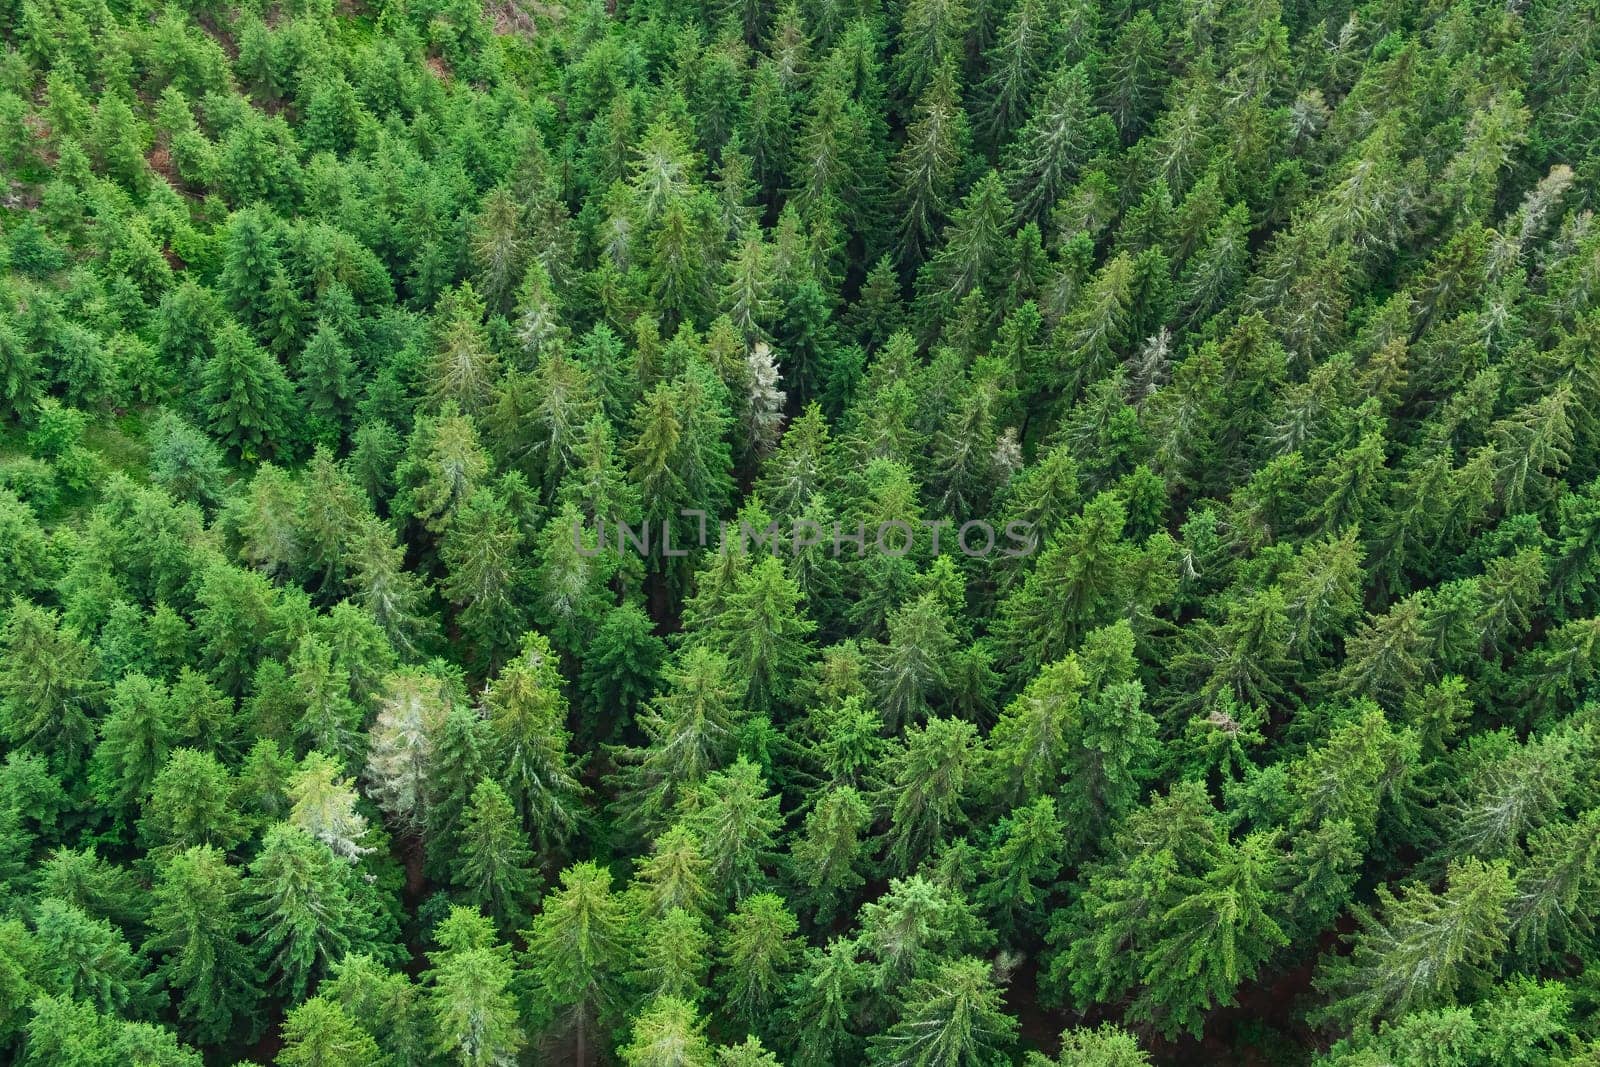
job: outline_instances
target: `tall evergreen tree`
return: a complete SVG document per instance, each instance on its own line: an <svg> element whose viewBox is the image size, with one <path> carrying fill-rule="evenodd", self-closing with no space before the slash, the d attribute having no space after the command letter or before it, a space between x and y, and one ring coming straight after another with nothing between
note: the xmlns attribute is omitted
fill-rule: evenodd
<svg viewBox="0 0 1600 1067"><path fill-rule="evenodd" d="M1488 968L1506 945L1508 934L1505 910L1515 888L1505 864L1466 860L1451 865L1445 889L1437 894L1424 885L1412 884L1397 894L1382 885L1378 891L1378 909L1357 909L1360 930L1351 937L1352 954L1324 962L1317 985L1333 997L1323 1016L1349 1024L1396 1018L1406 1012L1439 1004L1463 988L1486 980Z"/></svg>
<svg viewBox="0 0 1600 1067"><path fill-rule="evenodd" d="M562 872L560 886L546 897L541 911L525 935L527 951L522 963L532 985L534 1002L540 1015L551 1020L549 1035L564 1056L576 1063L591 1063L599 1056L604 1035L623 1007L622 986L630 950L631 933L622 900L612 891L610 875L592 863L579 863Z"/></svg>
<svg viewBox="0 0 1600 1067"><path fill-rule="evenodd" d="M513 928L525 917L525 910L535 884L535 876L531 869L532 853L524 844L514 808L503 790L493 780L483 780L477 787L461 824L461 864L454 880L464 891L469 902L485 907L493 918L504 927Z"/></svg>
<svg viewBox="0 0 1600 1067"><path fill-rule="evenodd" d="M196 1040L207 1045L247 1038L255 1031L260 993L255 965L244 940L246 930L241 911L242 882L237 871L227 865L221 852L211 846L196 846L176 855L163 867L153 892L151 924L154 931L143 947L146 954L163 954L153 976L179 994L178 1010Z"/></svg>
<svg viewBox="0 0 1600 1067"><path fill-rule="evenodd" d="M199 394L204 403L208 429L232 454L247 462L295 451L289 429L292 424L292 388L282 366L235 324L223 324L215 341L215 351L202 368Z"/></svg>

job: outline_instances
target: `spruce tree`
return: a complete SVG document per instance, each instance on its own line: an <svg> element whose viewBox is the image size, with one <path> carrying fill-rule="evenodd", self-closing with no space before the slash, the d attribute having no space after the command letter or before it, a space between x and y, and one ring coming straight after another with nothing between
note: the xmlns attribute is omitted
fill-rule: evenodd
<svg viewBox="0 0 1600 1067"><path fill-rule="evenodd" d="M583 787L577 777L577 765L569 753L570 735L566 729L567 705L555 654L544 637L532 632L526 635L520 652L483 691L483 705L500 767L499 776L538 845L546 849L566 840L576 824Z"/></svg>
<svg viewBox="0 0 1600 1067"><path fill-rule="evenodd" d="M759 893L741 900L727 919L721 955L723 991L722 1006L728 1017L747 1026L762 1029L785 989L799 953L798 921L775 893Z"/></svg>
<svg viewBox="0 0 1600 1067"><path fill-rule="evenodd" d="M281 823L266 831L258 857L250 864L245 884L245 910L259 931L254 945L261 970L274 989L299 1002L311 985L365 937L366 925L348 890L348 867L327 846L298 827Z"/></svg>
<svg viewBox="0 0 1600 1067"><path fill-rule="evenodd" d="M1395 1018L1411 1011L1436 1005L1487 979L1487 969L1506 946L1508 931L1505 910L1515 888L1505 864L1468 859L1451 865L1442 893L1413 882L1398 893L1380 885L1375 909L1356 908L1360 929L1350 937L1352 953L1323 962L1316 986L1332 998L1321 1016L1350 1026Z"/></svg>
<svg viewBox="0 0 1600 1067"><path fill-rule="evenodd" d="M515 810L502 788L491 780L483 780L477 787L459 828L461 861L453 881L463 890L468 902L484 907L503 928L515 928L525 917L525 910L537 880L531 868L532 854L523 841Z"/></svg>
<svg viewBox="0 0 1600 1067"><path fill-rule="evenodd" d="M240 326L228 322L221 327L215 342L215 350L202 369L199 384L209 430L233 455L247 462L295 451L288 431L292 423L292 388L282 366L248 336Z"/></svg>
<svg viewBox="0 0 1600 1067"><path fill-rule="evenodd" d="M1016 1020L1002 1010L1001 991L994 981L986 961L965 956L943 964L928 978L916 980L906 991L900 1019L872 1043L871 1063L915 1067L942 1063L985 1064L1006 1061L1018 1028Z"/></svg>
<svg viewBox="0 0 1600 1067"><path fill-rule="evenodd" d="M260 993L255 965L244 939L241 878L214 846L195 846L175 855L161 869L153 893L151 923L153 931L142 947L147 956L159 954L153 976L179 995L178 1010L194 1039L205 1045L248 1036L255 1031Z"/></svg>
<svg viewBox="0 0 1600 1067"><path fill-rule="evenodd" d="M519 1020L512 988L515 978L510 950L497 940L492 925L470 908L456 907L439 925L434 936L441 949L429 956L431 967L427 974L427 1010L431 1016L432 1048L440 1057L467 1067L480 1067L513 1061L527 1040Z"/></svg>
<svg viewBox="0 0 1600 1067"><path fill-rule="evenodd" d="M547 895L541 911L524 935L528 948L521 962L533 989L532 997L541 1016L550 1019L549 1037L573 1063L590 1063L597 1056L604 1034L622 1009L622 984L631 947L631 932L622 900L612 891L610 875L592 863L577 863L561 873L560 886Z"/></svg>

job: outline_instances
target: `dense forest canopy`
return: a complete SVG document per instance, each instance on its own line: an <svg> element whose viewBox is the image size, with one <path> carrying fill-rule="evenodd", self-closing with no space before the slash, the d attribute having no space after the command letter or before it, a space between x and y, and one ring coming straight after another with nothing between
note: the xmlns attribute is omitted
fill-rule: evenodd
<svg viewBox="0 0 1600 1067"><path fill-rule="evenodd" d="M1600 14L1589 0L463 0L0 0L0 1060L38 1067L343 1067L617 1063L633 1067L1114 1067L1182 1063L1531 1067L1600 1063L1600 426Z"/></svg>

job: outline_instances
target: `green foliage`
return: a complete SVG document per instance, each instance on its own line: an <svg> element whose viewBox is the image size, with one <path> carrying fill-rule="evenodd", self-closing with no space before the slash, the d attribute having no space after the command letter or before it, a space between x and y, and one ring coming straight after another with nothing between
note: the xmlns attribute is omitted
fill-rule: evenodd
<svg viewBox="0 0 1600 1067"><path fill-rule="evenodd" d="M246 907L259 932L255 945L260 965L274 987L294 1000L302 999L315 977L325 974L354 945L362 944L368 926L351 896L347 866L323 843L297 827L281 823L267 832L259 856L252 862L245 883Z"/></svg>
<svg viewBox="0 0 1600 1067"><path fill-rule="evenodd" d="M1505 864L1468 860L1451 865L1444 892L1435 893L1414 883L1397 895L1382 886L1379 891L1379 911L1357 911L1363 926L1353 937L1351 955L1328 960L1321 972L1319 984L1334 996L1326 1012L1332 1017L1365 1023L1380 1019L1395 1019L1411 1011L1438 1006L1462 988L1487 979L1488 964L1504 949L1508 931L1504 911L1514 889Z"/></svg>
<svg viewBox="0 0 1600 1067"><path fill-rule="evenodd" d="M1594 1059L1600 862L1595 700L1600 668L1600 234L1595 230L1600 36L1584 3L1103 3L1057 0L660 4L156 5L0 0L0 842L0 1061L34 1064L678 1064L1305 1062L1565 1065Z"/></svg>
<svg viewBox="0 0 1600 1067"><path fill-rule="evenodd" d="M623 902L612 889L610 874L591 863L579 863L562 872L559 888L551 891L524 937L528 947L522 963L531 980L536 1017L547 1020L548 1034L577 1062L587 1062L599 1038L616 1019L621 1008L624 971L630 950L631 931Z"/></svg>
<svg viewBox="0 0 1600 1067"><path fill-rule="evenodd" d="M456 907L434 932L441 950L430 955L427 1010L431 1017L433 1049L448 1062L474 1067L511 1061L526 1042L511 990L514 975L510 950L496 939L492 924L468 908Z"/></svg>
<svg viewBox="0 0 1600 1067"><path fill-rule="evenodd" d="M254 964L243 941L242 882L238 872L227 865L221 852L211 846L196 846L174 856L163 868L153 894L151 919L152 933L143 946L146 953L165 954L155 971L156 978L179 994L179 1011L198 1042L209 1045L247 1036L253 1031L259 992Z"/></svg>
<svg viewBox="0 0 1600 1067"><path fill-rule="evenodd" d="M463 890L469 901L484 907L503 927L514 928L523 915L535 881L530 865L532 855L523 842L512 803L494 780L483 780L475 790L458 832L461 839L461 866L454 880Z"/></svg>

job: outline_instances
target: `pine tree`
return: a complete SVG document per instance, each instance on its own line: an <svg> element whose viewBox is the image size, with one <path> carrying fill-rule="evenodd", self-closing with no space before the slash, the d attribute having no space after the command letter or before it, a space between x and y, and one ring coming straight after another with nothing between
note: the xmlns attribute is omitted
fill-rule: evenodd
<svg viewBox="0 0 1600 1067"><path fill-rule="evenodd" d="M275 579L293 573L298 569L300 551L296 519L302 500L300 489L282 469L265 462L257 468L245 493L231 502L224 516L226 522L236 530L241 561Z"/></svg>
<svg viewBox="0 0 1600 1067"><path fill-rule="evenodd" d="M944 69L950 67L962 56L964 39L971 27L974 14L961 0L914 0L903 13L897 36L896 79L908 96L915 96Z"/></svg>
<svg viewBox="0 0 1600 1067"><path fill-rule="evenodd" d="M99 710L103 689L94 679L90 648L74 632L62 626L57 616L25 600L16 600L9 607L0 632L0 730L13 745L47 755L54 767L67 774L74 773L87 754L95 733L92 718Z"/></svg>
<svg viewBox="0 0 1600 1067"><path fill-rule="evenodd" d="M1525 744L1513 746L1504 754L1460 775L1464 779L1451 790L1460 798L1447 806L1450 829L1444 851L1452 855L1474 855L1486 859L1514 857L1531 831L1558 819L1574 791L1573 769L1593 750L1587 737L1557 728L1529 738Z"/></svg>
<svg viewBox="0 0 1600 1067"><path fill-rule="evenodd" d="M319 439L330 437L335 445L342 438L355 392L356 365L338 330L326 321L321 321L294 363L299 391L305 408L326 427Z"/></svg>
<svg viewBox="0 0 1600 1067"><path fill-rule="evenodd" d="M1002 1010L1002 995L985 962L968 956L943 963L931 976L917 980L906 990L901 1018L884 1034L873 1040L871 1063L900 1067L923 1067L935 1064L977 1065L1007 1062L1018 1026L1016 1020Z"/></svg>
<svg viewBox="0 0 1600 1067"><path fill-rule="evenodd" d="M991 791L1011 802L1029 799L1054 790L1068 764L1071 743L1079 721L1079 705L1086 680L1076 658L1069 657L1044 667L1003 713L991 733Z"/></svg>
<svg viewBox="0 0 1600 1067"><path fill-rule="evenodd" d="M683 801L688 827L696 833L706 857L709 885L724 899L739 899L764 885L776 858L775 844L783 822L780 812L780 797L770 795L759 765L740 755L726 771L712 773Z"/></svg>
<svg viewBox="0 0 1600 1067"><path fill-rule="evenodd" d="M1047 941L1059 950L1048 957L1042 986L1056 995L1069 995L1079 1005L1118 998L1140 984L1145 960L1161 931L1159 919L1184 901L1183 879L1202 879L1216 863L1220 849L1219 816L1202 784L1190 781L1179 783L1126 816L1115 829L1105 856L1085 873L1083 894L1070 907L1053 914Z"/></svg>
<svg viewBox="0 0 1600 1067"><path fill-rule="evenodd" d="M709 967L710 939L701 920L695 914L675 906L645 926L633 972L633 982L649 998L664 996L678 998L693 1003L703 997L706 974Z"/></svg>
<svg viewBox="0 0 1600 1067"><path fill-rule="evenodd" d="M30 1006L32 1016L27 1025L26 1047L28 1064L81 1063L98 1067L131 1061L158 1067L201 1067L204 1061L198 1053L179 1043L170 1031L147 1023L128 1022L110 1013L102 1014L91 1004L68 996L40 995Z"/></svg>
<svg viewBox="0 0 1600 1067"><path fill-rule="evenodd" d="M273 232L271 214L252 207L234 212L228 219L224 240L223 266L217 283L229 310L251 328L264 324L268 313L267 296L273 276L281 270L281 260Z"/></svg>
<svg viewBox="0 0 1600 1067"><path fill-rule="evenodd" d="M430 394L437 403L453 402L460 411L469 416L479 416L489 405L492 386L498 376L498 361L485 336L482 324L485 308L470 283L464 284L441 302L438 314L437 340L429 377Z"/></svg>
<svg viewBox="0 0 1600 1067"><path fill-rule="evenodd" d="M1029 111L1029 99L1059 39L1056 27L1052 24L1055 14L1043 3L1032 0L1017 5L1007 13L994 42L985 52L984 65L988 71L979 89L980 102L976 111L979 120L978 131L983 142L991 146L1003 144L1012 130Z"/></svg>
<svg viewBox="0 0 1600 1067"><path fill-rule="evenodd" d="M367 820L356 809L358 799L353 780L343 776L343 769L338 763L318 751L308 754L290 780L288 794L291 805L288 821L325 845L337 856L352 863L375 850L367 842Z"/></svg>
<svg viewBox="0 0 1600 1067"><path fill-rule="evenodd" d="M775 893L761 893L741 899L727 919L721 950L723 1007L729 1018L752 1028L767 1029L771 1011L784 991L799 954L798 921Z"/></svg>
<svg viewBox="0 0 1600 1067"><path fill-rule="evenodd" d="M1593 921L1593 902L1600 887L1600 838L1593 832L1600 823L1600 812L1592 808L1568 824L1544 828L1530 835L1529 861L1515 873L1515 887L1507 907L1512 941L1519 959L1542 964L1564 949L1592 943Z"/></svg>
<svg viewBox="0 0 1600 1067"><path fill-rule="evenodd" d="M774 328L778 350L782 357L782 377L791 388L788 393L803 403L839 394L842 384L832 377L838 368L840 346L835 319L836 302L813 277L807 278L788 288L781 313Z"/></svg>
<svg viewBox="0 0 1600 1067"><path fill-rule="evenodd" d="M440 1056L466 1067L481 1067L514 1062L526 1039L518 1018L512 987L515 978L510 950L496 939L492 924L469 908L455 907L439 925L434 936L441 949L430 955L427 1001L432 1020L433 1050Z"/></svg>
<svg viewBox="0 0 1600 1067"><path fill-rule="evenodd" d="M348 866L334 855L329 847L294 825L280 824L266 831L259 856L251 863L245 883L246 912L255 918L259 932L255 944L258 960L273 986L294 1001L302 1000L314 979L323 975L364 935L365 924L347 889Z"/></svg>
<svg viewBox="0 0 1600 1067"><path fill-rule="evenodd" d="M299 350L303 344L303 323L305 307L293 283L285 271L280 268L273 272L262 301L263 318L258 324L256 332L272 355L282 358Z"/></svg>
<svg viewBox="0 0 1600 1067"><path fill-rule="evenodd" d="M514 928L526 918L526 908L537 880L531 868L532 854L524 843L514 808L502 788L491 780L483 780L476 788L459 830L461 862L453 880L471 903L483 906L502 928Z"/></svg>
<svg viewBox="0 0 1600 1067"><path fill-rule="evenodd" d="M577 506L569 501L554 514L535 538L535 556L540 561L531 574L532 599L531 612L535 621L563 651L587 648L600 623L601 616L613 607L615 595L612 583L620 566L617 557L599 540L602 531L609 542L616 526L589 533Z"/></svg>
<svg viewBox="0 0 1600 1067"><path fill-rule="evenodd" d="M583 673L578 682L598 715L612 718L615 724L624 725L634 721L647 699L657 691L665 652L664 644L654 633L654 624L638 605L629 603L611 608L603 618L586 650Z"/></svg>
<svg viewBox="0 0 1600 1067"><path fill-rule="evenodd" d="M275 1061L281 1067L376 1067L383 1062L376 1040L339 1005L318 996L295 1007L286 1016L282 1026L283 1046Z"/></svg>
<svg viewBox="0 0 1600 1067"><path fill-rule="evenodd" d="M455 833L462 823L474 792L490 766L492 742L487 722L475 707L463 703L453 704L439 725L424 778L425 803L421 806L425 816L424 839L431 862L436 866L445 866L456 857Z"/></svg>
<svg viewBox="0 0 1600 1067"><path fill-rule="evenodd" d="M1533 650L1522 660L1525 676L1521 684L1521 694L1530 700L1534 708L1545 713L1574 699L1600 664L1600 619L1591 618L1568 623L1554 631L1544 645Z"/></svg>
<svg viewBox="0 0 1600 1067"><path fill-rule="evenodd" d="M810 654L809 635L816 627L804 612L800 593L778 558L769 556L754 563L738 580L712 630L719 645L728 649L735 675L745 683L744 703L753 711L767 711L787 703L793 682L806 664Z"/></svg>
<svg viewBox="0 0 1600 1067"><path fill-rule="evenodd" d="M1350 937L1351 954L1324 961L1316 983L1318 989L1334 998L1319 1015L1346 1025L1367 1024L1445 1002L1463 988L1486 981L1488 968L1507 945L1506 907L1515 889L1506 865L1470 859L1451 864L1445 889L1437 893L1415 882L1396 893L1380 885L1377 909L1356 908L1360 929Z"/></svg>
<svg viewBox="0 0 1600 1067"><path fill-rule="evenodd" d="M435 621L425 613L428 586L418 574L404 568L405 548L396 544L393 529L378 519L369 517L362 523L353 545L354 571L350 583L356 601L376 622L386 638L397 652L415 655L426 646Z"/></svg>
<svg viewBox="0 0 1600 1067"><path fill-rule="evenodd" d="M148 799L144 802L139 827L140 836L152 847L178 849L195 845L212 845L224 851L231 850L248 836L248 823L235 806L233 796L236 785L228 770L211 754L188 748L178 748L173 751L153 781Z"/></svg>
<svg viewBox="0 0 1600 1067"><path fill-rule="evenodd" d="M479 285L488 309L503 312L508 308L513 287L520 278L524 251L518 208L509 189L502 187L492 190L486 198L473 235L472 250L479 272Z"/></svg>
<svg viewBox="0 0 1600 1067"><path fill-rule="evenodd" d="M245 928L239 908L243 886L236 870L228 866L221 852L212 846L196 846L175 855L161 868L152 894L151 935L143 945L144 954L158 958L153 977L179 994L178 1010L196 1040L204 1044L223 1043L231 1039L249 1039L256 1026L256 1009L260 994L253 961L243 939Z"/></svg>
<svg viewBox="0 0 1600 1067"><path fill-rule="evenodd" d="M670 325L702 322L713 301L713 272L708 250L716 247L704 223L704 202L674 194L665 200L654 234L649 256L652 296Z"/></svg>
<svg viewBox="0 0 1600 1067"><path fill-rule="evenodd" d="M776 1056L765 1048L759 1038L750 1034L744 1041L736 1045L726 1045L718 1048L716 1054L718 1067L782 1067Z"/></svg>
<svg viewBox="0 0 1600 1067"><path fill-rule="evenodd" d="M35 355L28 349L22 336L12 322L9 315L0 315L0 406L0 410L9 418L20 422L32 412L39 393L39 369Z"/></svg>
<svg viewBox="0 0 1600 1067"><path fill-rule="evenodd" d="M541 360L546 355L558 355L563 351L568 335L562 320L560 302L551 280L551 269L544 260L530 264L523 276L513 313L516 337L527 358Z"/></svg>
<svg viewBox="0 0 1600 1067"><path fill-rule="evenodd" d="M757 341L751 346L746 358L746 369L749 382L745 427L750 449L757 459L764 459L776 445L784 419L783 408L787 393L776 387L781 379L775 356L770 346L763 341Z"/></svg>
<svg viewBox="0 0 1600 1067"><path fill-rule="evenodd" d="M509 653L526 627L525 588L528 579L520 561L521 535L512 513L491 490L478 489L465 501L441 541L440 554L448 571L441 591L457 609L457 623L475 645L478 659L493 666Z"/></svg>
<svg viewBox="0 0 1600 1067"><path fill-rule="evenodd" d="M574 829L584 788L577 778L577 767L568 751L571 739L566 727L567 705L554 651L543 637L530 631L525 637L519 653L484 690L483 704L501 769L496 779L503 783L541 851L564 842Z"/></svg>
<svg viewBox="0 0 1600 1067"><path fill-rule="evenodd" d="M436 675L414 670L395 673L386 679L378 713L369 730L365 776L373 798L399 830L414 832L426 822L428 816L426 778L432 766L435 742L453 705L447 682Z"/></svg>
<svg viewBox="0 0 1600 1067"><path fill-rule="evenodd" d="M1182 886L1182 899L1160 917L1160 936L1148 949L1142 979L1146 986L1129 1015L1150 1020L1169 1034L1184 1029L1196 1034L1203 1030L1204 1014L1216 1003L1231 1004L1237 984L1252 977L1273 952L1290 942L1272 913L1278 890L1280 858L1269 835L1257 834L1223 849L1214 866L1197 882Z"/></svg>
<svg viewBox="0 0 1600 1067"><path fill-rule="evenodd" d="M205 568L201 575L193 621L202 656L209 668L209 680L227 695L242 695L262 658L281 608L276 589L264 575L216 562Z"/></svg>
<svg viewBox="0 0 1600 1067"><path fill-rule="evenodd" d="M612 531L620 521L638 526L640 503L639 492L625 477L620 459L616 453L611 423L597 415L585 425L574 466L558 494L558 504L574 504L590 527L604 521Z"/></svg>
<svg viewBox="0 0 1600 1067"><path fill-rule="evenodd" d="M656 836L650 854L638 861L637 884L650 910L659 917L674 909L685 910L695 916L709 915L712 910L713 895L707 884L708 867L698 835L681 821Z"/></svg>
<svg viewBox="0 0 1600 1067"><path fill-rule="evenodd" d="M941 318L971 292L984 288L985 284L1005 275L1005 260L1014 209L999 174L991 170L976 182L946 228L944 244L926 267L928 315Z"/></svg>
<svg viewBox="0 0 1600 1067"><path fill-rule="evenodd" d="M1132 314L1135 292L1135 260L1126 253L1120 253L1103 266L1088 284L1078 302L1062 325L1064 348L1071 354L1066 365L1059 368L1059 378L1068 398L1079 398L1118 365L1128 346L1137 336Z"/></svg>
<svg viewBox="0 0 1600 1067"><path fill-rule="evenodd" d="M806 899L820 922L830 921L844 896L863 883L863 834L870 826L871 816L869 806L854 787L846 785L830 789L820 797L806 818L802 834L791 847L790 854L795 879L804 887Z"/></svg>
<svg viewBox="0 0 1600 1067"><path fill-rule="evenodd" d="M899 226L900 261L913 267L923 260L925 249L948 211L959 162L967 152L967 124L964 111L960 108L954 73L948 64L937 71L919 101L907 131L907 138L896 160L901 220Z"/></svg>
<svg viewBox="0 0 1600 1067"><path fill-rule="evenodd" d="M1401 789L1416 757L1416 735L1394 730L1380 708L1364 701L1352 709L1344 721L1335 726L1321 743L1312 747L1294 766L1290 784L1295 801L1294 821L1300 825L1316 826L1334 821L1348 821L1363 841L1372 839L1383 802Z"/></svg>
<svg viewBox="0 0 1600 1067"><path fill-rule="evenodd" d="M1096 1028L1076 1027L1062 1032L1060 1052L1054 1061L1047 1060L1038 1053L1031 1053L1026 1067L1047 1067L1051 1062L1066 1067L1149 1067L1150 1059L1133 1034L1113 1024L1103 1023Z"/></svg>
<svg viewBox="0 0 1600 1067"><path fill-rule="evenodd" d="M1424 673L1422 618L1423 600L1419 595L1397 602L1384 616L1369 617L1346 642L1346 659L1339 672L1340 687L1350 693L1364 693L1376 700L1391 702L1416 688Z"/></svg>
<svg viewBox="0 0 1600 1067"><path fill-rule="evenodd" d="M685 650L678 668L667 672L665 689L640 717L638 725L648 742L643 748L621 748L614 754L619 765L618 790L626 805L619 813L625 826L650 827L664 819L706 774L726 764L735 750L735 730L739 722L727 658L700 644Z"/></svg>
<svg viewBox="0 0 1600 1067"><path fill-rule="evenodd" d="M1143 687L1136 681L1116 681L1104 687L1090 702L1081 706L1080 728L1075 732L1068 789L1064 790L1064 817L1073 825L1098 825L1131 809L1137 802L1158 750L1156 739L1158 731L1156 719L1142 707ZM1129 640L1126 646L1128 673L1132 674L1131 636L1124 623L1108 629Z"/></svg>
<svg viewBox="0 0 1600 1067"><path fill-rule="evenodd" d="M1000 929L1016 931L1039 927L1044 913L1042 903L1060 869L1066 836L1053 799L1046 796L1016 810L996 823L993 842L983 857L984 876L976 898L997 920Z"/></svg>
<svg viewBox="0 0 1600 1067"><path fill-rule="evenodd" d="M539 486L543 499L551 499L568 472L578 465L583 435L588 422L600 412L602 404L594 385L595 371L555 350L543 353L530 374L513 372L502 379L495 389L495 405L486 417L490 439L503 462L514 462Z"/></svg>
<svg viewBox="0 0 1600 1067"><path fill-rule="evenodd" d="M851 1031L859 1016L859 1002L867 983L866 966L857 959L857 945L849 939L836 936L822 949L806 949L801 969L792 981L788 1017L795 1024L789 1062L798 1067L813 1067L840 1062L849 1062L861 1052L861 1040Z"/></svg>
<svg viewBox="0 0 1600 1067"><path fill-rule="evenodd" d="M136 994L142 978L140 966L122 933L105 920L94 918L58 898L46 898L39 902L33 919L34 935L41 965L38 976L46 988L59 990L67 998L89 1002L101 1011L109 1014L125 1008Z"/></svg>
<svg viewBox="0 0 1600 1067"><path fill-rule="evenodd" d="M892 730L902 725L924 720L930 712L932 701L942 694L949 681L948 666L956 645L947 612L935 593L927 593L895 611L888 619L888 643L869 651L869 677L886 725Z"/></svg>
<svg viewBox="0 0 1600 1067"><path fill-rule="evenodd" d="M425 1062L429 1054L428 1027L430 1020L425 1017L424 991L414 984L405 974L387 970L369 955L351 954L335 966L332 975L319 986L317 998L337 1004L377 1040L381 1051L391 1062L412 1067Z"/></svg>
<svg viewBox="0 0 1600 1067"><path fill-rule="evenodd" d="M551 1019L550 1037L559 1043L560 1054L576 1064L592 1063L601 1051L600 1042L622 1009L622 983L631 948L629 925L622 900L612 892L610 874L592 863L579 863L562 872L559 888L551 892L524 937L528 947L522 965L532 984L534 1001L542 1015Z"/></svg>
<svg viewBox="0 0 1600 1067"><path fill-rule="evenodd" d="M295 731L305 745L347 762L357 759L361 746L358 730L362 711L349 696L352 683L348 673L335 663L333 649L328 643L310 634L301 640L290 660L290 681L302 711Z"/></svg>
<svg viewBox="0 0 1600 1067"><path fill-rule="evenodd" d="M166 687L140 674L127 674L117 683L111 702L111 710L100 726L101 739L94 752L91 773L97 795L110 810L129 813L147 796L157 774L171 751L175 731Z"/></svg>
<svg viewBox="0 0 1600 1067"><path fill-rule="evenodd" d="M751 228L742 235L728 264L728 278L722 289L721 307L746 345L752 346L767 336L776 308L771 262L772 255L759 230Z"/></svg>
<svg viewBox="0 0 1600 1067"><path fill-rule="evenodd" d="M931 717L925 724L909 727L904 734L904 745L890 757L887 769L888 785L881 805L888 810L889 828L885 838L886 858L892 868L903 874L911 871L934 846L967 821L961 805L967 800L968 780L974 770L977 730L971 723L956 719Z"/></svg>
<svg viewBox="0 0 1600 1067"><path fill-rule="evenodd" d="M629 1067L712 1067L714 1060L711 1047L704 1035L704 1022L700 1019L691 1003L676 997L662 996L656 998L639 1015L633 1024L630 1041L620 1051L621 1061Z"/></svg>
<svg viewBox="0 0 1600 1067"><path fill-rule="evenodd" d="M1166 45L1161 28L1149 11L1143 11L1126 23L1118 34L1105 60L1101 105L1117 124L1125 142L1132 142L1148 121L1150 111L1159 96L1165 73L1162 52Z"/></svg>
<svg viewBox="0 0 1600 1067"><path fill-rule="evenodd" d="M41 896L55 897L93 916L105 918L121 927L131 927L147 917L143 891L127 869L103 859L91 845L77 851L59 847L43 861L37 873L37 890Z"/></svg>
<svg viewBox="0 0 1600 1067"><path fill-rule="evenodd" d="M1007 186L1022 218L1036 220L1045 215L1068 189L1069 184L1095 151L1111 139L1106 119L1093 113L1088 75L1082 64L1060 68L1047 85L1043 98L1003 156ZM993 122L999 120L999 95L995 107Z"/></svg>
<svg viewBox="0 0 1600 1067"><path fill-rule="evenodd" d="M345 468L338 466L326 449L319 447L313 452L305 473L297 533L308 583L315 587L314 591L325 595L348 582L352 564L353 547L361 529L361 523L370 513L367 502L361 498L361 490Z"/></svg>
<svg viewBox="0 0 1600 1067"><path fill-rule="evenodd" d="M236 324L224 323L216 337L215 350L202 369L199 384L209 430L232 454L247 462L278 455L292 454L294 450L288 431L292 423L292 388L281 366Z"/></svg>

